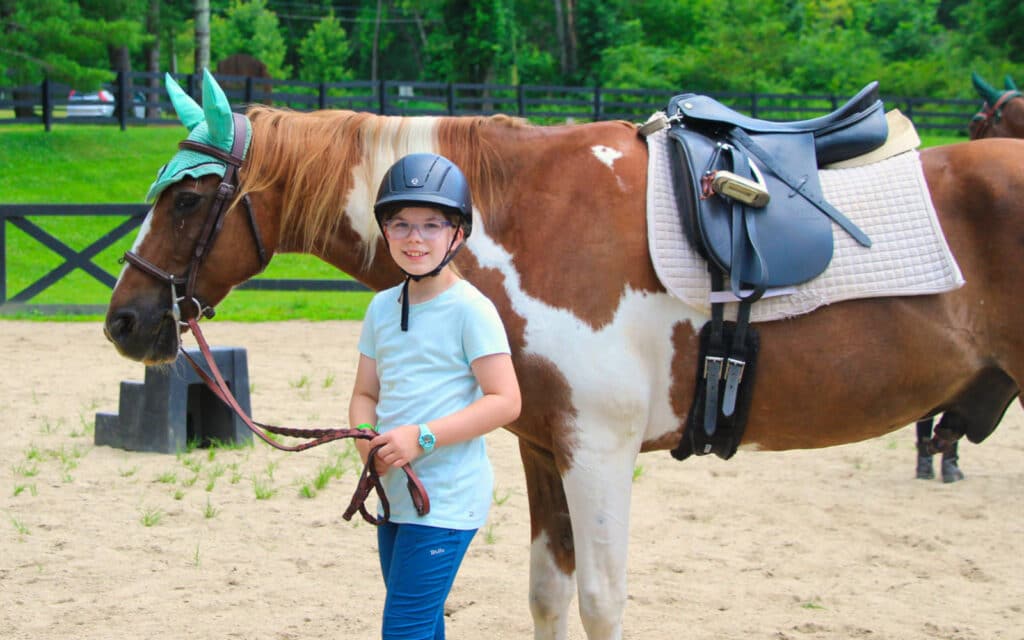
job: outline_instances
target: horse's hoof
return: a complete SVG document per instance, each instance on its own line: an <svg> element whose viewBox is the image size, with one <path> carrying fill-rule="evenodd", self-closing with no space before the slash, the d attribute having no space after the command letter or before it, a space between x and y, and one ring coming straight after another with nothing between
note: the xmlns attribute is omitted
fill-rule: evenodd
<svg viewBox="0 0 1024 640"><path fill-rule="evenodd" d="M945 483L953 483L964 479L965 477L963 473L955 462L951 461L943 461L942 466L942 481Z"/></svg>
<svg viewBox="0 0 1024 640"><path fill-rule="evenodd" d="M935 476L932 463L932 460L930 456L919 456L917 461L916 476L917 479L933 479Z"/></svg>

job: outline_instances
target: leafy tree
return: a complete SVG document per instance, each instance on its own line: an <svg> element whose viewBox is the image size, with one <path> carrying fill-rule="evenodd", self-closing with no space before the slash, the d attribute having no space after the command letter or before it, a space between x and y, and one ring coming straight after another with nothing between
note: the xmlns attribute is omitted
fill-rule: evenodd
<svg viewBox="0 0 1024 640"><path fill-rule="evenodd" d="M246 53L262 61L267 67L272 77L285 78L290 77L291 69L284 62L286 52L284 39L278 28L278 20L276 14L267 8L266 0L232 0L223 16L217 14L211 18L210 25L212 49L211 54L211 67L224 58L234 53Z"/></svg>
<svg viewBox="0 0 1024 640"><path fill-rule="evenodd" d="M104 82L112 79L108 48L136 41L141 31L141 25L126 19L107 20L85 15L77 2L70 0L36 0L29 2L14 0L0 0L0 86L16 86L41 82L46 77L73 85L84 90L94 89Z"/></svg>
<svg viewBox="0 0 1024 640"><path fill-rule="evenodd" d="M601 84L604 79L603 51L616 43L619 30L617 26L618 20L618 10L617 3L604 0L577 0L575 27L575 39L578 44L576 59L576 70L573 76L575 82L590 84Z"/></svg>
<svg viewBox="0 0 1024 640"><path fill-rule="evenodd" d="M299 48L301 64L300 79L313 82L334 82L353 79L353 74L345 65L350 52L347 33L331 10L328 16L319 20L302 41Z"/></svg>

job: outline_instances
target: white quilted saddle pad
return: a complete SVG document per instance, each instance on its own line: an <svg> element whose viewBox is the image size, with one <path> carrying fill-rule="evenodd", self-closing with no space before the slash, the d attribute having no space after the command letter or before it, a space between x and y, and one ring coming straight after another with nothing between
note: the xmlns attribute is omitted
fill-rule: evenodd
<svg viewBox="0 0 1024 640"><path fill-rule="evenodd" d="M861 167L821 170L819 174L825 198L872 238L873 247L865 249L833 223L834 255L825 273L801 285L773 291L751 306L751 321L769 321L807 313L821 306L848 299L930 294L953 290L964 284L963 276L944 238L927 187L917 151L910 151ZM648 136L649 159L647 209L650 254L656 273L669 292L691 306L710 315L710 278L705 260L691 247L683 232L672 184L667 128ZM726 318L734 318L737 302L726 304Z"/></svg>

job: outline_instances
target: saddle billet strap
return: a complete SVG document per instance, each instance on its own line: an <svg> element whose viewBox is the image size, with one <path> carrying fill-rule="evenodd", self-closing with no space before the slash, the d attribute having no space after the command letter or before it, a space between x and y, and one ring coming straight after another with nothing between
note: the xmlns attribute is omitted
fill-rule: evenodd
<svg viewBox="0 0 1024 640"><path fill-rule="evenodd" d="M739 305L734 333L731 347L725 365L724 377L725 383L722 402L722 414L727 417L731 417L735 412L739 388L748 359L747 344L747 332L749 325L751 306L751 300L742 300Z"/></svg>
<svg viewBox="0 0 1024 640"><path fill-rule="evenodd" d="M720 381L722 377L725 359L727 355L724 340L724 305L720 303L711 304L712 315L703 371L703 376L705 380L705 390L703 424L704 431L709 437L714 434L717 427L718 406ZM724 285L724 276L718 268L713 266L708 264L713 290L721 290Z"/></svg>
<svg viewBox="0 0 1024 640"><path fill-rule="evenodd" d="M766 290L769 275L768 266L760 249L755 219L760 215L757 209L737 199L732 199L731 207L732 219L732 238L730 273L730 286L734 296L742 302L753 302L761 298ZM754 289L749 295L744 296L742 292L743 275L747 270L744 260L747 246L759 264L760 282L750 282ZM739 148L729 144L731 157L733 162L732 172L743 178L754 179L748 156Z"/></svg>
<svg viewBox="0 0 1024 640"><path fill-rule="evenodd" d="M208 344L200 329L196 318L188 319L188 324L212 373L212 377L182 348L180 352L211 391L241 419L251 431L266 443L279 450L293 452L300 451L343 438L350 438L370 440L376 436L376 432L363 429L305 429L285 428L254 422L240 406L231 392L215 362ZM429 496L411 466L407 464L401 468L407 477L407 485L412 500L418 514L422 516L428 514L430 509ZM283 445L270 438L267 432L299 438L305 437L313 439L296 445ZM369 488L376 489L383 508L389 509L383 487L378 481ZM363 474L367 473L367 468L373 466L372 455L364 467ZM353 495L353 502L359 494Z"/></svg>
<svg viewBox="0 0 1024 640"><path fill-rule="evenodd" d="M804 189L806 182L793 177L767 152L763 149L744 131L737 127L733 127L728 134L732 142L760 161L767 167L785 184L802 197L824 213L842 228L862 246L870 247L872 243L869 237L844 215L825 200L808 193Z"/></svg>

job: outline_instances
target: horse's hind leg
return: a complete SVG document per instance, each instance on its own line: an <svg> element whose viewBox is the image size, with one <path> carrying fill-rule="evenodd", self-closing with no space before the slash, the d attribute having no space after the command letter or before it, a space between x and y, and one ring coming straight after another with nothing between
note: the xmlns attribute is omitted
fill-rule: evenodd
<svg viewBox="0 0 1024 640"><path fill-rule="evenodd" d="M569 605L573 596L575 563L572 527L562 482L551 454L536 448L521 439L519 445L525 472L531 519L530 607L537 640L564 640L567 636L567 621Z"/></svg>

